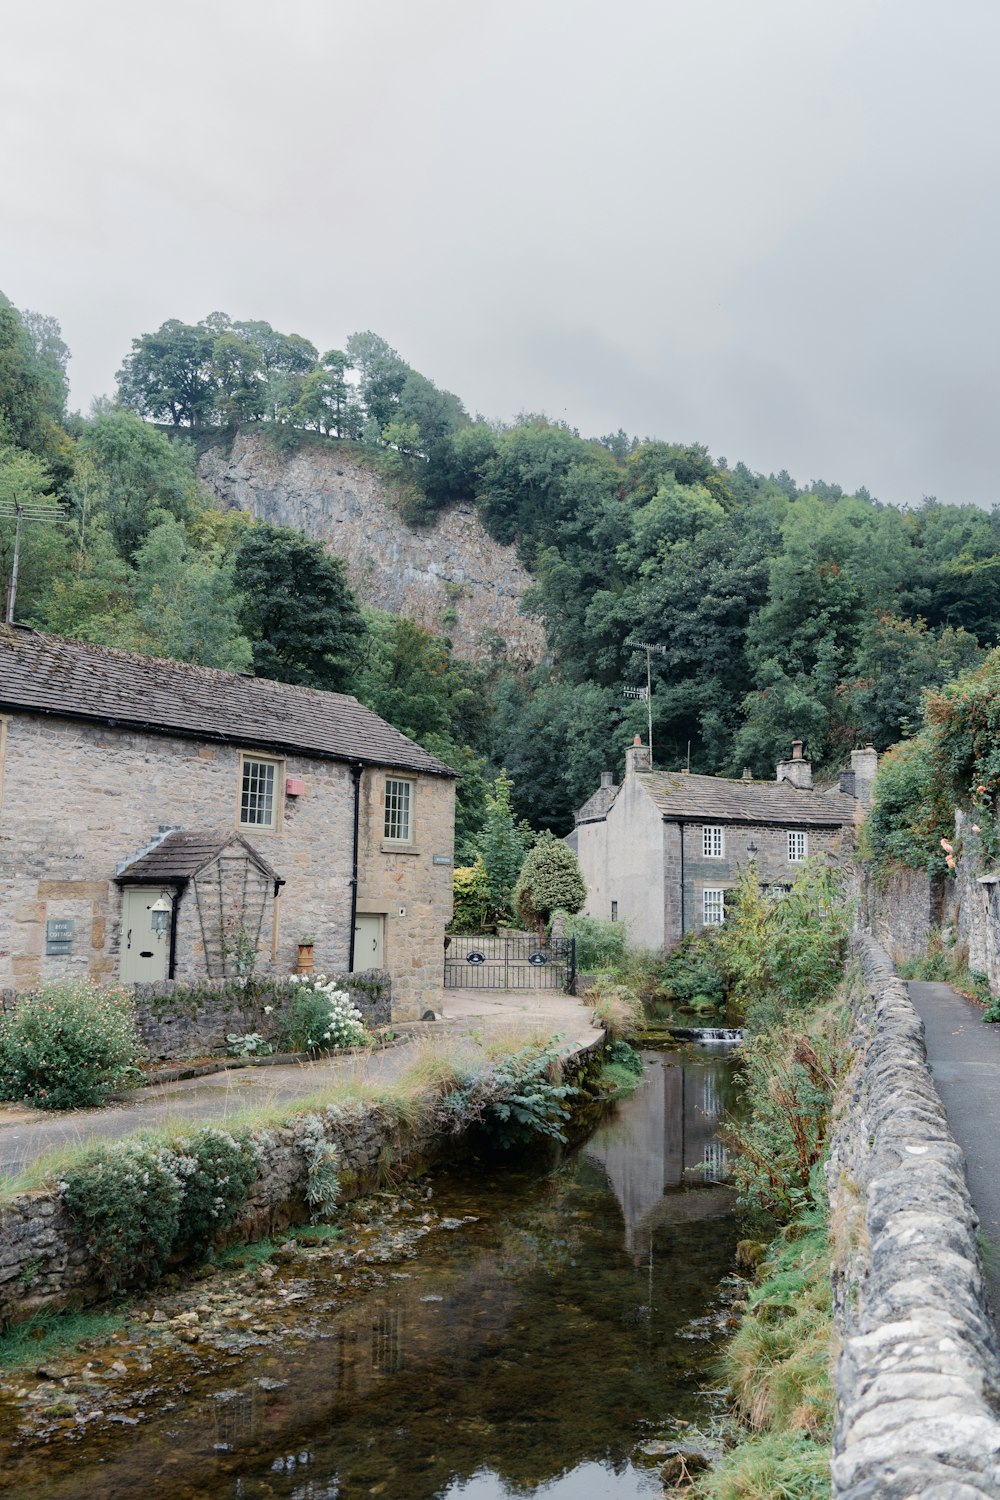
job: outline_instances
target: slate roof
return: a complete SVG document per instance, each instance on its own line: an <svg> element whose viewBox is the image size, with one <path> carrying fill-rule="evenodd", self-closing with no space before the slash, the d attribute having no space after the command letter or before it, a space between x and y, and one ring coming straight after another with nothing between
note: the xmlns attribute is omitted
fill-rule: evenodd
<svg viewBox="0 0 1000 1500"><path fill-rule="evenodd" d="M285 884L264 858L242 835L229 830L197 831L172 830L156 841L153 846L135 856L118 869L115 878L117 882L142 883L170 883L188 880L214 861L223 850L234 844L242 846L256 865L277 884Z"/></svg>
<svg viewBox="0 0 1000 1500"><path fill-rule="evenodd" d="M665 819L753 824L773 824L797 826L838 826L854 823L855 800L841 794L801 789L786 781L774 782L733 780L718 777L651 772L638 777L652 797Z"/></svg>
<svg viewBox="0 0 1000 1500"><path fill-rule="evenodd" d="M453 777L456 772L349 696L155 658L35 632L24 627L0 627L0 710L20 709L244 746L301 752L313 756Z"/></svg>
<svg viewBox="0 0 1000 1500"><path fill-rule="evenodd" d="M583 805L576 813L575 820L577 824L592 821L599 821L606 816L618 793L619 787L614 785L610 786L602 785Z"/></svg>

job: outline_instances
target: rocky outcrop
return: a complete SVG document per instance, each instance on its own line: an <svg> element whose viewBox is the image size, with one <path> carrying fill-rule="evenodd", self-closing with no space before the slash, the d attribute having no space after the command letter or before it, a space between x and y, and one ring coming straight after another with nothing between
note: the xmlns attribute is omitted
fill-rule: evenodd
<svg viewBox="0 0 1000 1500"><path fill-rule="evenodd" d="M427 528L415 529L403 523L387 480L356 451L338 446L306 446L287 455L276 452L263 433L241 432L230 450L218 445L204 452L199 463L200 476L223 509L238 508L270 524L293 527L322 542L331 553L344 559L352 585L364 604L411 618L434 633L450 637L457 657L481 663L503 657L514 663L536 664L546 652L541 624L520 612L521 598L533 580L517 559L516 550L490 539L471 504L447 509Z"/></svg>
<svg viewBox="0 0 1000 1500"><path fill-rule="evenodd" d="M1000 1497L1000 1422L995 1415L1000 1388L1000 1363L976 1242L977 1219L967 1190L962 1153L953 1137L926 1064L922 1025L886 954L868 936L855 939L864 979L854 1008L856 1059L846 1085L827 1168L834 1257L835 1316L842 1345L836 1371L838 1410L832 1470L835 1500L914 1500L918 1497Z"/></svg>

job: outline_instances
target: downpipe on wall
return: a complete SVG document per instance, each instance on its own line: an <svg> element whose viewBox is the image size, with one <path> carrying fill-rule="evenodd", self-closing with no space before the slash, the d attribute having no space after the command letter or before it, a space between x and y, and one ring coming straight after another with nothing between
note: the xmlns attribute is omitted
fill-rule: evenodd
<svg viewBox="0 0 1000 1500"><path fill-rule="evenodd" d="M351 767L353 783L353 827L351 893L349 939L348 972L354 972L358 886L360 802L361 780L364 769L362 762L354 762Z"/></svg>

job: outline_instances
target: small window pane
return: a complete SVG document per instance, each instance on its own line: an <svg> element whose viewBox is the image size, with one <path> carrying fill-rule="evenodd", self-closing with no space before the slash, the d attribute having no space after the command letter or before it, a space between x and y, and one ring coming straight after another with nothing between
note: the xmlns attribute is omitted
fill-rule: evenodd
<svg viewBox="0 0 1000 1500"><path fill-rule="evenodd" d="M788 861L793 862L802 862L807 856L807 834L802 831L789 831L788 836Z"/></svg>
<svg viewBox="0 0 1000 1500"><path fill-rule="evenodd" d="M707 825L703 829L703 856L709 858L722 858L724 854L724 834L722 826Z"/></svg>
<svg viewBox="0 0 1000 1500"><path fill-rule="evenodd" d="M240 823L245 826L273 827L275 819L275 798L276 762L244 759L241 795Z"/></svg>
<svg viewBox="0 0 1000 1500"><path fill-rule="evenodd" d="M706 888L703 892L703 922L704 926L722 925L724 918L724 890L717 888Z"/></svg>
<svg viewBox="0 0 1000 1500"><path fill-rule="evenodd" d="M386 779L384 836L386 840L401 842L409 842L411 838L411 799L412 787L410 782L392 779Z"/></svg>

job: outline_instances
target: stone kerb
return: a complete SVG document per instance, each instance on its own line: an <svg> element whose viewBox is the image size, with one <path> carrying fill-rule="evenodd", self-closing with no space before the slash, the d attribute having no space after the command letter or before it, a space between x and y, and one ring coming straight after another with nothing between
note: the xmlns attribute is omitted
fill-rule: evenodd
<svg viewBox="0 0 1000 1500"><path fill-rule="evenodd" d="M832 1138L827 1170L834 1249L834 1308L841 1346L835 1377L838 1405L832 1471L835 1500L906 1500L934 1496L941 1500L1000 1496L1000 1359L976 1242L978 1222L966 1186L963 1156L952 1135L926 1064L922 1025L886 954L869 936L858 935L854 941L865 980L854 1011L856 1055Z"/></svg>

